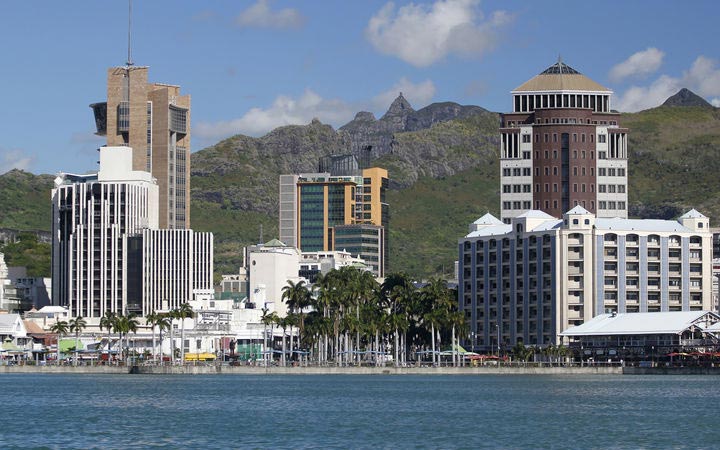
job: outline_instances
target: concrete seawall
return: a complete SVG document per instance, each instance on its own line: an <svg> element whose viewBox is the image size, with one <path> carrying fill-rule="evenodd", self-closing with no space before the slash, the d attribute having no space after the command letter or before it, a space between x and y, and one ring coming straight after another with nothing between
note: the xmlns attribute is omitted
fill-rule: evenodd
<svg viewBox="0 0 720 450"><path fill-rule="evenodd" d="M631 375L720 375L720 367L655 367L651 368L635 367L625 367L622 374Z"/></svg>
<svg viewBox="0 0 720 450"><path fill-rule="evenodd" d="M175 366L135 366L131 373L138 374L214 374L237 375L316 375L331 374L354 375L486 375L507 374L526 375L530 374L545 375L574 374L622 374L622 367L478 367L401 368L387 367L275 367L239 366L187 366L183 367Z"/></svg>
<svg viewBox="0 0 720 450"><path fill-rule="evenodd" d="M409 367L403 368L383 367L273 367L216 365L156 366L134 366L130 367L120 366L28 366L0 366L0 377L4 374L34 373L38 374L127 374L150 375L205 375L209 374L234 375L411 375L554 375L720 375L720 367L661 367L649 368L612 366L592 367L524 367L520 366L446 367Z"/></svg>
<svg viewBox="0 0 720 450"><path fill-rule="evenodd" d="M128 368L120 366L47 366L25 365L14 365L12 366L0 366L0 375L5 374L15 373L70 374L128 374Z"/></svg>

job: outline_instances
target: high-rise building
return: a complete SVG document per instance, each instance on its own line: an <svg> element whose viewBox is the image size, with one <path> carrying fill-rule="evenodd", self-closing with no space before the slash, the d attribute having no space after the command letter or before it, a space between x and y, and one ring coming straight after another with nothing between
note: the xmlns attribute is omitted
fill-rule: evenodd
<svg viewBox="0 0 720 450"><path fill-rule="evenodd" d="M56 178L52 196L53 207L52 284L53 304L68 307L72 316L84 316L94 321L108 311L121 314L134 313L144 315L155 309L175 308L193 299L194 291L212 289L213 267L213 242L211 233L196 233L189 229L169 230L158 230L158 186L151 174L143 170L133 170L133 150L128 147L101 147L100 152L100 170L96 173L82 175L62 174Z"/></svg>
<svg viewBox="0 0 720 450"><path fill-rule="evenodd" d="M157 180L159 196L159 227L165 229L182 229L190 227L190 95L180 95L180 86L158 83L148 83L148 67L130 65L107 69L107 101L90 105L94 112L97 134L106 137L108 146L128 146L133 149L132 170L150 172Z"/></svg>
<svg viewBox="0 0 720 450"><path fill-rule="evenodd" d="M373 261L373 271L379 276L383 276L387 262L387 228L389 224L389 207L386 201L385 194L388 184L388 173L386 169L375 167L358 170L348 175L335 175L328 172L280 176L280 201L279 220L280 240L288 245L297 247L304 252L343 250L338 244L336 235L338 230L343 229L343 246L373 234L371 245L351 245L356 249L362 249L363 253L352 253L368 261Z"/></svg>
<svg viewBox="0 0 720 450"><path fill-rule="evenodd" d="M616 217L627 218L627 130L619 125L620 114L611 110L612 91L604 87L562 62L558 62L512 91L513 111L501 115L500 169L501 173L501 219L508 224L511 219L530 209L541 210L557 218L577 205L600 217Z"/></svg>

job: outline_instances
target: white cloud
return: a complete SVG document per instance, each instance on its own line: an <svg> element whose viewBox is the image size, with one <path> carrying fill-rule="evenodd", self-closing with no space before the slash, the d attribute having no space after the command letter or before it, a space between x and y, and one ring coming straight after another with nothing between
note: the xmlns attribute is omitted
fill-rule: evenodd
<svg viewBox="0 0 720 450"><path fill-rule="evenodd" d="M7 150L0 149L0 174L3 174L13 169L28 170L32 164L34 158L28 155L22 150L19 149Z"/></svg>
<svg viewBox="0 0 720 450"><path fill-rule="evenodd" d="M381 8L370 20L366 29L366 37L377 50L383 53L397 57L417 67L428 66L440 60L449 54L457 54L463 56L479 56L490 50L496 45L498 29L512 21L512 16L505 11L497 11L486 20L478 8L479 0L438 0L430 6L411 3L401 7L396 12L394 3L390 2Z"/></svg>
<svg viewBox="0 0 720 450"><path fill-rule="evenodd" d="M656 48L651 47L643 51L637 52L621 63L613 67L610 72L609 77L611 81L618 82L627 78L641 78L646 77L656 72L661 65L665 54Z"/></svg>
<svg viewBox="0 0 720 450"><path fill-rule="evenodd" d="M358 111L367 110L379 113L385 111L400 92L416 108L424 106L432 99L435 93L435 87L431 79L415 83L403 77L389 89L364 102L349 102L339 99L325 99L311 89L307 89L297 98L285 95L279 95L268 108L254 107L241 117L232 120L213 123L201 122L193 126L193 136L199 138L202 143L209 145L216 141L238 133L254 136L261 136L279 126L308 124L312 119L317 118L322 122L338 127L350 121Z"/></svg>
<svg viewBox="0 0 720 450"><path fill-rule="evenodd" d="M297 124L306 124L314 118L318 118L321 122L334 124L352 119L353 111L348 104L341 100L335 99L324 99L311 89L306 89L300 97L296 98L284 95L278 96L270 107L266 108L255 107L251 109L241 117L236 119L212 124L208 123L200 123L193 129L193 133L201 138L216 139L239 133L255 136L260 136L279 126Z"/></svg>
<svg viewBox="0 0 720 450"><path fill-rule="evenodd" d="M403 76L393 87L388 90L373 97L371 109L375 111L383 111L387 109L393 101L401 92L405 98L416 109L425 105L434 97L436 90L434 83L429 79L419 83L414 83Z"/></svg>
<svg viewBox="0 0 720 450"><path fill-rule="evenodd" d="M677 93L680 89L685 88L689 89L698 95L705 98L714 98L710 101L715 103L720 93L720 68L717 61L701 55L695 60L690 69L684 72L681 77L674 77L664 74L647 86L633 86L626 90L615 102L616 108L621 111L633 112L658 106L664 102L667 98Z"/></svg>
<svg viewBox="0 0 720 450"><path fill-rule="evenodd" d="M297 9L287 8L274 11L270 8L269 0L258 0L256 3L240 13L235 20L236 25L243 28L247 27L262 28L292 29L304 26L305 19Z"/></svg>
<svg viewBox="0 0 720 450"><path fill-rule="evenodd" d="M720 108L720 98L713 98L710 103L715 107L716 107Z"/></svg>

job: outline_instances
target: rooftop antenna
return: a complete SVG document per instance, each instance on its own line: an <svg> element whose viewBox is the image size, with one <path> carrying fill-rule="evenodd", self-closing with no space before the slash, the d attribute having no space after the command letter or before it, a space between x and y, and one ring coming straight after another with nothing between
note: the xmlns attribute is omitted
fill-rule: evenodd
<svg viewBox="0 0 720 450"><path fill-rule="evenodd" d="M128 51L127 60L126 64L128 67L133 65L131 53L131 41L132 19L132 0L128 0L129 13L128 14Z"/></svg>

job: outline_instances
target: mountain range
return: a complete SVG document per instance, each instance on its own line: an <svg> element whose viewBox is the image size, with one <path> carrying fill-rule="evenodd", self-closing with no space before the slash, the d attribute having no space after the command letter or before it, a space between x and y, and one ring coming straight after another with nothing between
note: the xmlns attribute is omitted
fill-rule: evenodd
<svg viewBox="0 0 720 450"><path fill-rule="evenodd" d="M279 174L317 171L319 157L331 154L353 153L389 170L391 181L388 197L391 212L389 265L390 271L404 271L419 277L437 274L451 275L458 238L465 234L469 223L486 212L497 214L499 209L498 114L477 106L465 106L450 102L435 103L416 111L401 93L379 120L370 112L359 112L354 119L337 130L316 120L306 125L280 127L259 138L236 135L193 154L191 188L192 228L215 233L216 274L236 272L241 260L242 246L277 237L278 179ZM622 114L621 124L629 128L629 189L630 215L636 217L673 218L693 206L714 220L720 219L720 184L717 180L720 151L720 111L684 88L659 107L637 113ZM0 176L0 228L49 230L49 192L53 177L46 175L37 176L16 170Z"/></svg>

